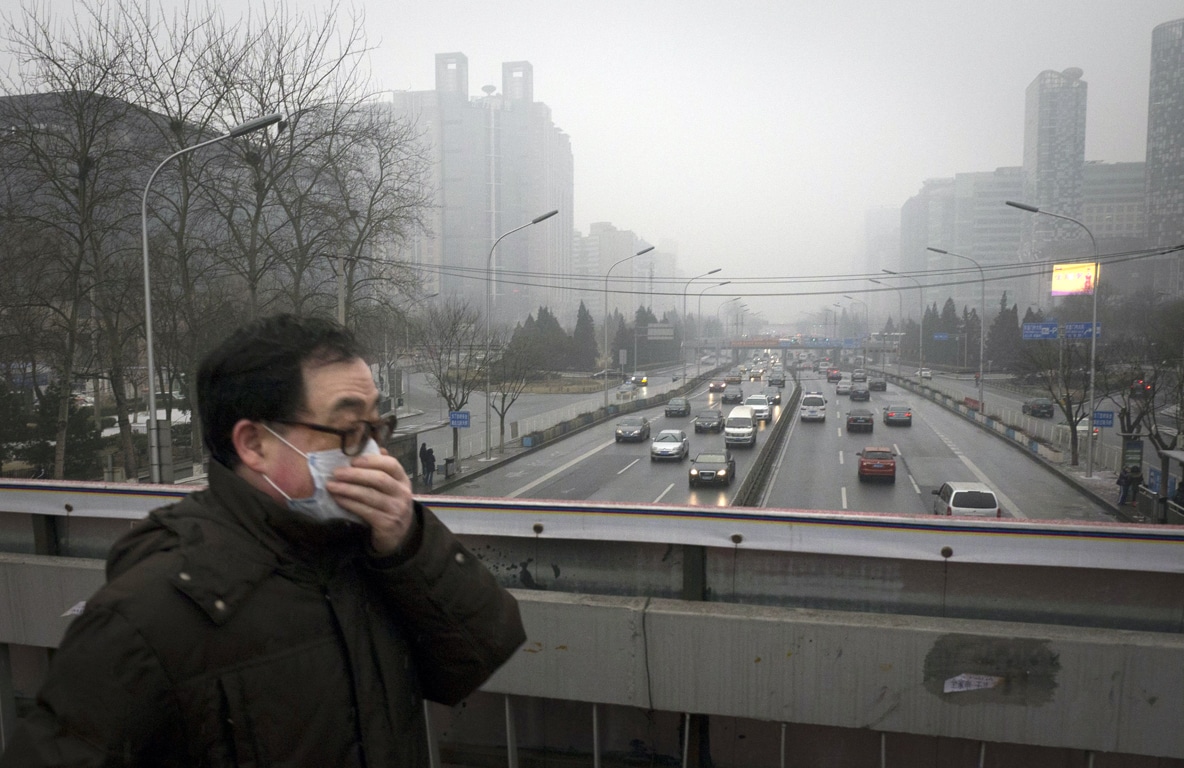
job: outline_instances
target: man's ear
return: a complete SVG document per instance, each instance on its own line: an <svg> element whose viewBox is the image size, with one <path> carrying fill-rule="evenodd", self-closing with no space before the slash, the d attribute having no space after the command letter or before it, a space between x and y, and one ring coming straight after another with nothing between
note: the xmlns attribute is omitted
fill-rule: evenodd
<svg viewBox="0 0 1184 768"><path fill-rule="evenodd" d="M236 453L243 465L257 472L263 472L266 462L265 451L267 447L263 434L265 431L261 423L242 418L234 426L232 430L232 440Z"/></svg>

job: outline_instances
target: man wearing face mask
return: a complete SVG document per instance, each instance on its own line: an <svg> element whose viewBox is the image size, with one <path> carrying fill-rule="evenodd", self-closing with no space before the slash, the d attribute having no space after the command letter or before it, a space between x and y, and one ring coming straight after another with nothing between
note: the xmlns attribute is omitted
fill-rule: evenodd
<svg viewBox="0 0 1184 768"><path fill-rule="evenodd" d="M381 447L395 425L377 412L379 394L352 334L332 322L282 315L254 322L236 332L203 361L197 379L204 442L211 455L208 489L154 512L111 548L106 582L71 625L51 664L35 710L16 728L0 768L48 766L172 766L273 765L346 768L429 765L422 700L457 704L489 677L526 639L515 600L430 511L413 500L407 472Z"/></svg>

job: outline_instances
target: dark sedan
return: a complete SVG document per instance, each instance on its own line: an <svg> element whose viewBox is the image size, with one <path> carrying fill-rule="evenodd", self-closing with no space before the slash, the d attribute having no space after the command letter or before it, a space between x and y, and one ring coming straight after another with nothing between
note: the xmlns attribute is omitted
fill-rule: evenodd
<svg viewBox="0 0 1184 768"><path fill-rule="evenodd" d="M1051 418L1054 414L1054 404L1052 400L1047 398L1034 398L1026 401L1022 404L1022 413L1038 417Z"/></svg>
<svg viewBox="0 0 1184 768"><path fill-rule="evenodd" d="M848 411L846 425L848 433L859 432L861 431L871 433L874 429L874 415L870 410L859 408Z"/></svg>
<svg viewBox="0 0 1184 768"><path fill-rule="evenodd" d="M769 400L771 404L780 405L782 401L782 394L779 388L768 388L763 393Z"/></svg>
<svg viewBox="0 0 1184 768"><path fill-rule="evenodd" d="M742 404L744 400L744 395L742 390L738 389L731 389L724 392L721 398L721 402L725 404Z"/></svg>
<svg viewBox="0 0 1184 768"><path fill-rule="evenodd" d="M649 420L644 417L627 417L620 420L616 425L615 438L617 442L625 441L640 442L648 440L651 434L651 428Z"/></svg>
<svg viewBox="0 0 1184 768"><path fill-rule="evenodd" d="M725 449L702 452L695 457L689 470L689 486L694 487L700 485L730 485L736 473L736 463L730 451Z"/></svg>
<svg viewBox="0 0 1184 768"><path fill-rule="evenodd" d="M714 380L709 383L708 388L708 392L724 392L727 388L727 382L722 380Z"/></svg>
<svg viewBox="0 0 1184 768"><path fill-rule="evenodd" d="M708 432L721 433L724 421L722 411L718 410L707 410L697 414L694 420L694 429L696 433L703 432Z"/></svg>
<svg viewBox="0 0 1184 768"><path fill-rule="evenodd" d="M849 396L852 401L870 401L870 389L865 383L856 383L852 385Z"/></svg>
<svg viewBox="0 0 1184 768"><path fill-rule="evenodd" d="M911 406L900 404L890 404L883 409L883 423L887 425L896 425L911 426L912 418L912 411Z"/></svg>
<svg viewBox="0 0 1184 768"><path fill-rule="evenodd" d="M679 416L689 416L691 412L691 406L689 400L684 397L674 397L669 400L665 407L664 413L666 417Z"/></svg>
<svg viewBox="0 0 1184 768"><path fill-rule="evenodd" d="M871 377L868 382L868 387L870 391L887 391L887 380L881 377Z"/></svg>

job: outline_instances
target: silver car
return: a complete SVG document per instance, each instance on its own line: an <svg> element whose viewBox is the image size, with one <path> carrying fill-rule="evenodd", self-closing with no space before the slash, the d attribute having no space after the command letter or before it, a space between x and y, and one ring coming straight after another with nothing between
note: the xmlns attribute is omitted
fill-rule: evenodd
<svg viewBox="0 0 1184 768"><path fill-rule="evenodd" d="M650 456L652 461L663 459L672 459L680 461L689 456L689 438L684 430L663 430L651 441Z"/></svg>

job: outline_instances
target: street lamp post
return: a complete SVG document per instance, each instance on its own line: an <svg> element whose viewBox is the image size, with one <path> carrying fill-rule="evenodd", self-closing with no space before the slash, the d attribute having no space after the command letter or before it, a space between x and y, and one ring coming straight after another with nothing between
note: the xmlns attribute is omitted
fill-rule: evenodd
<svg viewBox="0 0 1184 768"><path fill-rule="evenodd" d="M682 350L683 368L682 379L685 383L687 370L686 354L685 352L686 330L688 326L686 310L687 295L687 291L691 282L698 279L720 272L723 268L715 268L713 270L691 278L684 284L682 318L684 328Z"/></svg>
<svg viewBox="0 0 1184 768"><path fill-rule="evenodd" d="M165 158L154 170L146 183L142 200L142 248L148 391L148 422L150 478L152 483L161 483L161 464L159 427L156 413L154 348L148 234L148 195L153 180L166 163L182 155L224 140L239 137L265 128L282 120L282 114L274 113L247 121L231 128L226 134L181 149Z"/></svg>
<svg viewBox="0 0 1184 768"><path fill-rule="evenodd" d="M491 461L491 401L492 397L490 375L490 326L492 307L492 291L493 287L492 272L492 261L496 247L500 241L509 235L557 215L558 210L552 210L534 218L529 222L508 231L499 236L492 245L487 259L486 280L485 325L485 357L483 363L485 370L485 388L486 392L485 415L485 441L486 447L484 461Z"/></svg>
<svg viewBox="0 0 1184 768"><path fill-rule="evenodd" d="M985 379L984 361L985 337L986 330L985 323L985 274L980 264L973 258L938 248L928 247L928 250L939 254L951 256L971 262L978 269L980 276L980 338L978 372L979 407L980 413L986 414L984 395Z"/></svg>
<svg viewBox="0 0 1184 768"><path fill-rule="evenodd" d="M1097 299L1100 267L1098 263L1099 254L1096 241L1090 229L1081 221L1065 215L1044 210L1024 203L1013 201L1005 201L1006 205L1028 212L1065 220L1076 224L1085 230L1091 241L1094 256L1093 269L1093 278L1091 287L1092 301L1089 388L1089 428L1087 442L1087 477L1092 478L1094 450L1094 442L1095 378L1096 343L1098 334L1097 323Z"/></svg>
<svg viewBox="0 0 1184 768"><path fill-rule="evenodd" d="M876 279L868 278L872 283L889 287L896 291L898 296L898 320L900 328L903 329L903 306L902 289L897 286L888 284ZM900 340L903 335L903 331L897 331L897 349L896 358L897 376L900 377Z"/></svg>
<svg viewBox="0 0 1184 768"><path fill-rule="evenodd" d="M921 372L924 368L923 363L923 336L924 338L923 324L925 309L922 284L915 278L882 268L882 272L895 276L911 280L916 284L919 293L920 307L920 315L918 324L919 328L918 370L917 374L918 384L921 384Z"/></svg>
<svg viewBox="0 0 1184 768"><path fill-rule="evenodd" d="M863 305L865 312L865 341L862 350L863 358L863 363L862 367L867 368L866 341L867 335L870 335L870 323L868 311L868 306L866 302L849 295L843 295L843 297Z"/></svg>
<svg viewBox="0 0 1184 768"><path fill-rule="evenodd" d="M730 284L731 281L723 281L713 285L709 285L699 292L698 299L697 315L696 324L698 333L702 333L702 329L697 327L703 324L701 320L701 316L702 297L705 292L714 288ZM697 355L696 376L700 375L700 355Z"/></svg>
<svg viewBox="0 0 1184 768"><path fill-rule="evenodd" d="M603 319L604 333L604 352L606 361L604 375L604 409L608 408L608 372L612 361L609 347L608 336L608 281L612 271L616 266L653 250L655 246L648 246L639 251L614 263L606 272L604 290L604 315Z"/></svg>
<svg viewBox="0 0 1184 768"><path fill-rule="evenodd" d="M721 329L721 345L723 340L727 336L726 325L726 321L723 320L721 316L721 312L724 307L733 302L739 301L743 298L740 296L736 296L721 303L717 308L717 321L720 325ZM730 360L729 363L735 362L734 360Z"/></svg>

